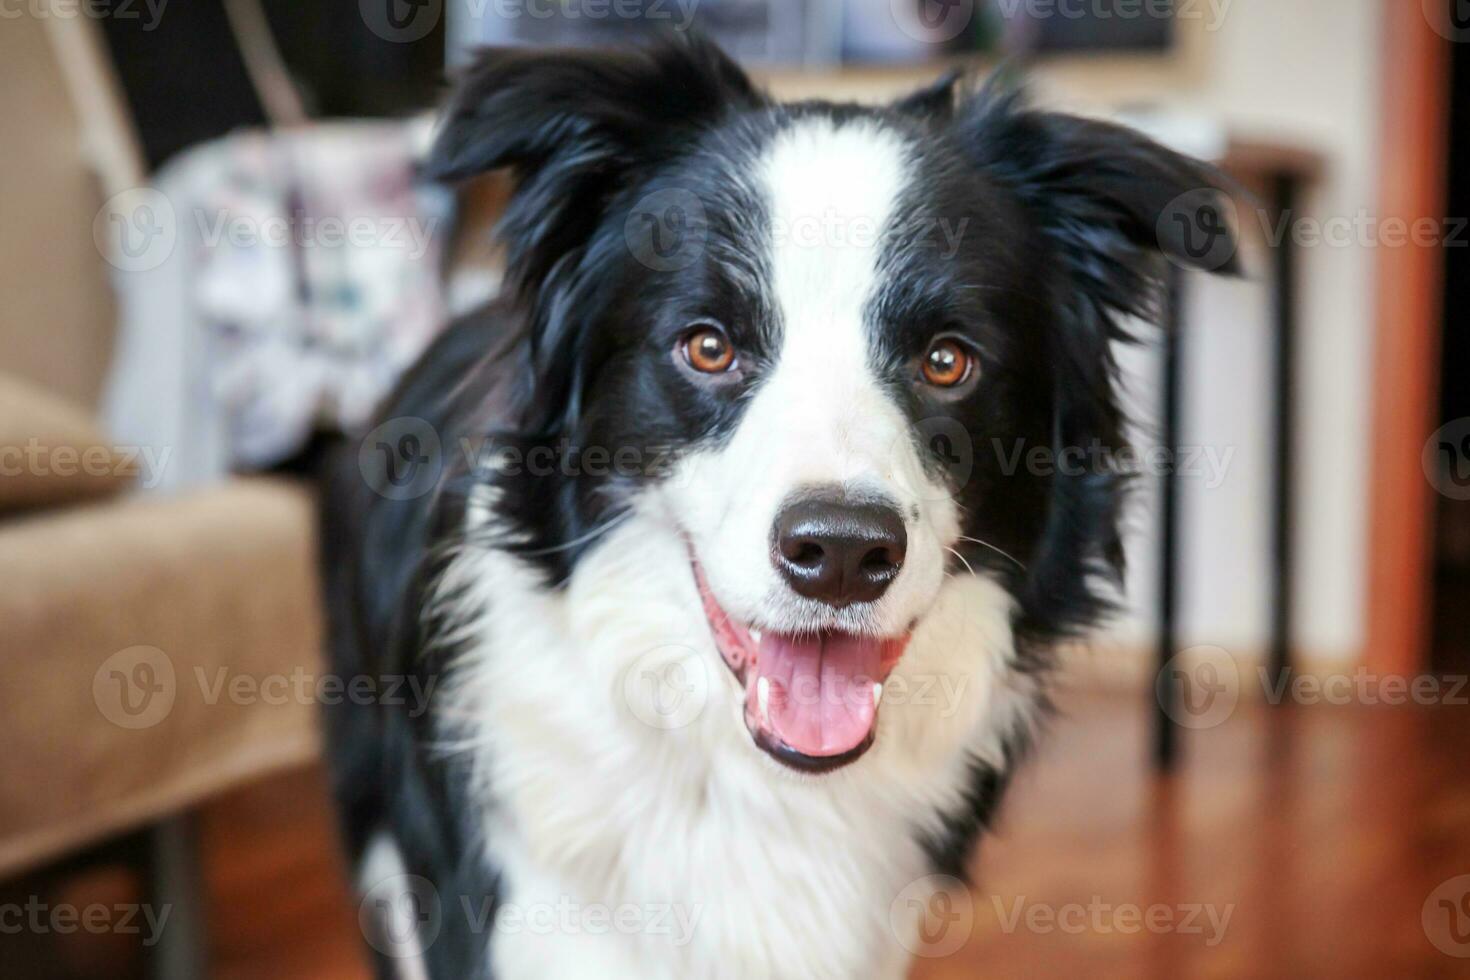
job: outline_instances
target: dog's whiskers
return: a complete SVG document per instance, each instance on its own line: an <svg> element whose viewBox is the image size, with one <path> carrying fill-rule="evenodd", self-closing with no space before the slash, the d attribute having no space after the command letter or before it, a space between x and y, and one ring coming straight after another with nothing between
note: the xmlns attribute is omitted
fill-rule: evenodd
<svg viewBox="0 0 1470 980"><path fill-rule="evenodd" d="M524 551L519 553L524 556L535 556L555 553L572 549L593 540L606 533L627 520L633 515L631 509L602 524L583 535L561 544L544 548Z"/></svg>
<svg viewBox="0 0 1470 980"><path fill-rule="evenodd" d="M970 564L959 551L951 547L945 546L946 549L963 563L971 575L974 576L974 571Z"/></svg>
<svg viewBox="0 0 1470 980"><path fill-rule="evenodd" d="M980 545L993 551L1012 562L1022 571L1026 571L1026 566L1012 555L1000 548L986 541L976 538L960 535L959 540L971 542Z"/></svg>

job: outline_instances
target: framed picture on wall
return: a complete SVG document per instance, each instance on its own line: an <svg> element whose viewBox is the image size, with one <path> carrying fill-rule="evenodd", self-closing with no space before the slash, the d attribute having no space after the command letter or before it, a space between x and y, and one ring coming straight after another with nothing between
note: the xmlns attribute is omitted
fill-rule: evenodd
<svg viewBox="0 0 1470 980"><path fill-rule="evenodd" d="M942 57L970 54L1012 53L1165 52L1173 43L1175 0L448 0L451 60L474 46L489 44L582 45L614 44L655 33L695 28L712 37L741 62L754 65L780 67L918 63Z"/></svg>
<svg viewBox="0 0 1470 980"><path fill-rule="evenodd" d="M580 46L615 44L654 34L694 28L711 37L741 63L760 65L831 65L840 58L840 18L843 0L478 0L447 0L450 6L451 48L461 52L478 45L505 44Z"/></svg>

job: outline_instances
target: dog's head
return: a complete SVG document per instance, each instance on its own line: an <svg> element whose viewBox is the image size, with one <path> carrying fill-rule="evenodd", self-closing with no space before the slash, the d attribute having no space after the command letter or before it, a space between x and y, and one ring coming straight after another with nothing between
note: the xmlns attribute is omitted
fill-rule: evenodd
<svg viewBox="0 0 1470 980"><path fill-rule="evenodd" d="M430 166L451 180L509 165L518 183L501 227L513 285L529 326L519 439L601 458L538 475L535 489L504 496L524 554L560 582L610 520L632 507L656 510L687 539L689 566L719 651L743 685L745 724L758 745L790 766L828 769L859 756L871 742L883 683L951 577L987 576L1013 597L1014 627L1035 649L1092 621L1103 608L1096 580L1117 572L1120 478L1105 454L1123 443L1111 345L1124 337L1119 318L1151 311L1160 251L1191 263L1183 237L1216 191L1209 169L1111 124L1027 109L1010 90L964 91L952 76L891 106L775 105L712 45L686 39L621 54L492 50L482 55L452 99Z"/></svg>

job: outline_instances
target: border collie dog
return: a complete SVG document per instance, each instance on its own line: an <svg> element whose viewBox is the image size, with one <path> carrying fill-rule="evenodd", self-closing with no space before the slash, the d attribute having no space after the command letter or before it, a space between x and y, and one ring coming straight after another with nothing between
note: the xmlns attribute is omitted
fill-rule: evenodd
<svg viewBox="0 0 1470 980"><path fill-rule="evenodd" d="M687 37L622 52L483 51L449 102L428 167L437 178L457 181L508 166L517 181L499 229L510 271L503 298L446 330L384 405L376 432L336 465L325 494L324 551L335 671L349 695L363 678L422 697L344 698L326 712L334 782L364 901L361 915L385 976L541 978L899 978L916 946L925 882L963 870L1045 708L1050 652L1104 616L1121 561L1118 524L1123 475L1115 465L1064 465L1067 447L1119 447L1124 439L1111 346L1156 308L1162 252L1188 265L1193 212L1177 201L1211 202L1223 187L1214 171L1115 125L1036 110L1003 84L976 90L950 77L888 106L774 102L711 44Z"/></svg>

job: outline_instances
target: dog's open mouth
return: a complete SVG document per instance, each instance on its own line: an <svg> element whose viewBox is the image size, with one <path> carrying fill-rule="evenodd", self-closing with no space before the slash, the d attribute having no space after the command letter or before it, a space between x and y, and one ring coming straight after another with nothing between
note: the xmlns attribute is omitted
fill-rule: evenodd
<svg viewBox="0 0 1470 980"><path fill-rule="evenodd" d="M692 563L703 606L719 651L744 690L744 722L756 744L778 761L805 772L827 772L856 760L873 744L883 685L907 644L909 635L885 638L831 631L793 635L749 628L732 620L716 600L697 561Z"/></svg>

